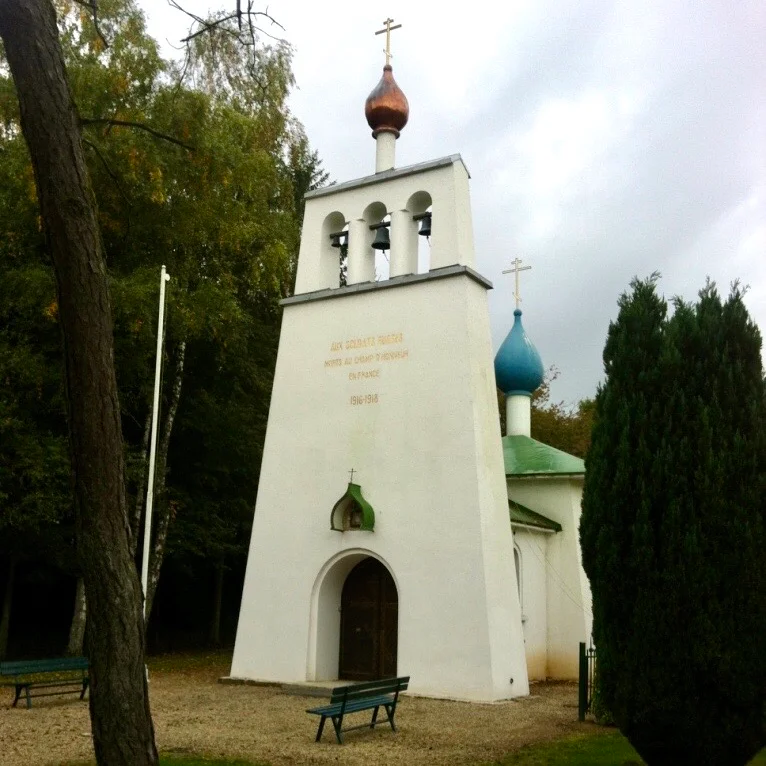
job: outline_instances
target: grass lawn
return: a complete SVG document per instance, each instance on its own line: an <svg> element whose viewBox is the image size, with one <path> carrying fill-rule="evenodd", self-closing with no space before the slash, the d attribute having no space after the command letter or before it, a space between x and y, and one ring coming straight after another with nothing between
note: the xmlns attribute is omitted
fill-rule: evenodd
<svg viewBox="0 0 766 766"><path fill-rule="evenodd" d="M604 733L586 734L524 748L491 765L492 766L557 766L566 764L568 766L642 766L643 762L620 732L610 730ZM177 755L166 754L160 757L160 766L269 766L265 763L240 760L209 758L201 756ZM766 766L766 749L751 762L751 766ZM90 766L81 762L68 766Z"/></svg>
<svg viewBox="0 0 766 766"><path fill-rule="evenodd" d="M557 766L562 763L571 766L640 766L644 763L625 738L618 731L610 731L605 733L587 734L524 748L499 761L496 766ZM751 762L752 766L766 764L766 749Z"/></svg>

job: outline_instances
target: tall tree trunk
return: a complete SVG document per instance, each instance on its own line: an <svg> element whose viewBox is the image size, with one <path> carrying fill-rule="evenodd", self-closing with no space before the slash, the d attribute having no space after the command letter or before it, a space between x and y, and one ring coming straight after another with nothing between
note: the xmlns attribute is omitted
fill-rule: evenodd
<svg viewBox="0 0 766 766"><path fill-rule="evenodd" d="M83 576L78 578L76 587L74 608L67 647L65 651L65 655L78 657L83 655L85 630L87 611L87 603Z"/></svg>
<svg viewBox="0 0 766 766"><path fill-rule="evenodd" d="M77 545L90 613L86 628L91 668L90 710L95 757L101 766L154 766L158 763L144 663L144 637L139 579L130 551L130 534L125 495L122 433L114 363L112 314L96 206L84 158L78 118L68 85L52 0L1 0L0 5L0 32L19 100L22 132L30 150L46 241L54 266L64 351L68 417L75 501Z"/></svg>
<svg viewBox="0 0 766 766"><path fill-rule="evenodd" d="M141 527L141 520L143 512L145 498L150 435L151 431L152 411L150 405L145 424L142 442L142 450L143 464L140 472L134 508L130 526L131 530L131 538L130 545L131 555L135 558L140 537Z"/></svg>
<svg viewBox="0 0 766 766"><path fill-rule="evenodd" d="M213 610L211 622L209 639L212 646L216 647L220 647L221 643L221 619L223 590L225 567L225 559L222 555L216 565L213 601Z"/></svg>
<svg viewBox="0 0 766 766"><path fill-rule="evenodd" d="M0 660L4 660L7 655L10 621L12 603L14 588L14 584L16 564L16 560L12 555L9 561L8 572L2 609L2 614L0 617Z"/></svg>
<svg viewBox="0 0 766 766"><path fill-rule="evenodd" d="M146 608L147 622L150 615L159 579L161 566L163 561L168 531L172 515L172 508L165 498L168 449L173 426L180 399L184 371L186 342L181 340L177 349L170 400L157 451L155 487L155 496L157 500L157 513L149 563L147 604Z"/></svg>

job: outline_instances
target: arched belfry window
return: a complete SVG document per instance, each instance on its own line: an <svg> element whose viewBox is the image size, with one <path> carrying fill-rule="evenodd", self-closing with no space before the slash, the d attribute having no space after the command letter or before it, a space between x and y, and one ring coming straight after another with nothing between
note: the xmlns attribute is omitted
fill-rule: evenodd
<svg viewBox="0 0 766 766"><path fill-rule="evenodd" d="M363 497L360 485L349 482L346 492L334 506L331 515L331 529L339 532L352 531L374 531L374 511L372 507Z"/></svg>

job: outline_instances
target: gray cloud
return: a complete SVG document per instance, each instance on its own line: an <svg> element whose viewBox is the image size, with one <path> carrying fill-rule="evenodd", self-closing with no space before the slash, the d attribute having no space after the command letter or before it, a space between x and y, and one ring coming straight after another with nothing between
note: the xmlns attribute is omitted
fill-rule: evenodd
<svg viewBox="0 0 766 766"><path fill-rule="evenodd" d="M460 151L471 171L478 268L496 284L489 298L495 348L512 325L512 282L499 274L517 254L534 268L524 275L522 289L525 326L545 361L562 371L553 396L570 401L593 394L601 373L601 353L609 321L616 315L616 301L633 276L662 271L662 291L692 299L709 274L725 290L736 277L753 286L747 302L758 323L766 324L766 103L764 97L766 7L761 0L545 0L534 3L510 2L499 9L492 0L475 0L464 23L442 21L440 4L391 0L390 14L405 25L395 42L394 74L411 102L411 119L397 146L397 164L404 165ZM349 0L337 0L330 19L319 4L273 0L269 10L285 24L296 49L295 65L299 87L292 105L334 178L342 181L372 172L375 150L362 114L363 101L381 73L380 39L371 36L381 13ZM143 0L162 39L179 19ZM207 0L189 0L189 6L207 6Z"/></svg>

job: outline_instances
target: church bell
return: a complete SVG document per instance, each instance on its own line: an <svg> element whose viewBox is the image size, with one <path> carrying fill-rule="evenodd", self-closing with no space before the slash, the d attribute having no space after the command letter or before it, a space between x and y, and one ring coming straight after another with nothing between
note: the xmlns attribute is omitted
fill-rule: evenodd
<svg viewBox="0 0 766 766"><path fill-rule="evenodd" d="M347 245L348 232L345 231L336 233L330 235L331 239L331 246L334 248L340 248Z"/></svg>
<svg viewBox="0 0 766 766"><path fill-rule="evenodd" d="M431 213L426 213L422 219L419 231L420 236L431 237Z"/></svg>
<svg viewBox="0 0 766 766"><path fill-rule="evenodd" d="M377 228L375 238L372 244L372 248L377 250L386 251L390 249L390 238L388 228L384 226L383 227Z"/></svg>

